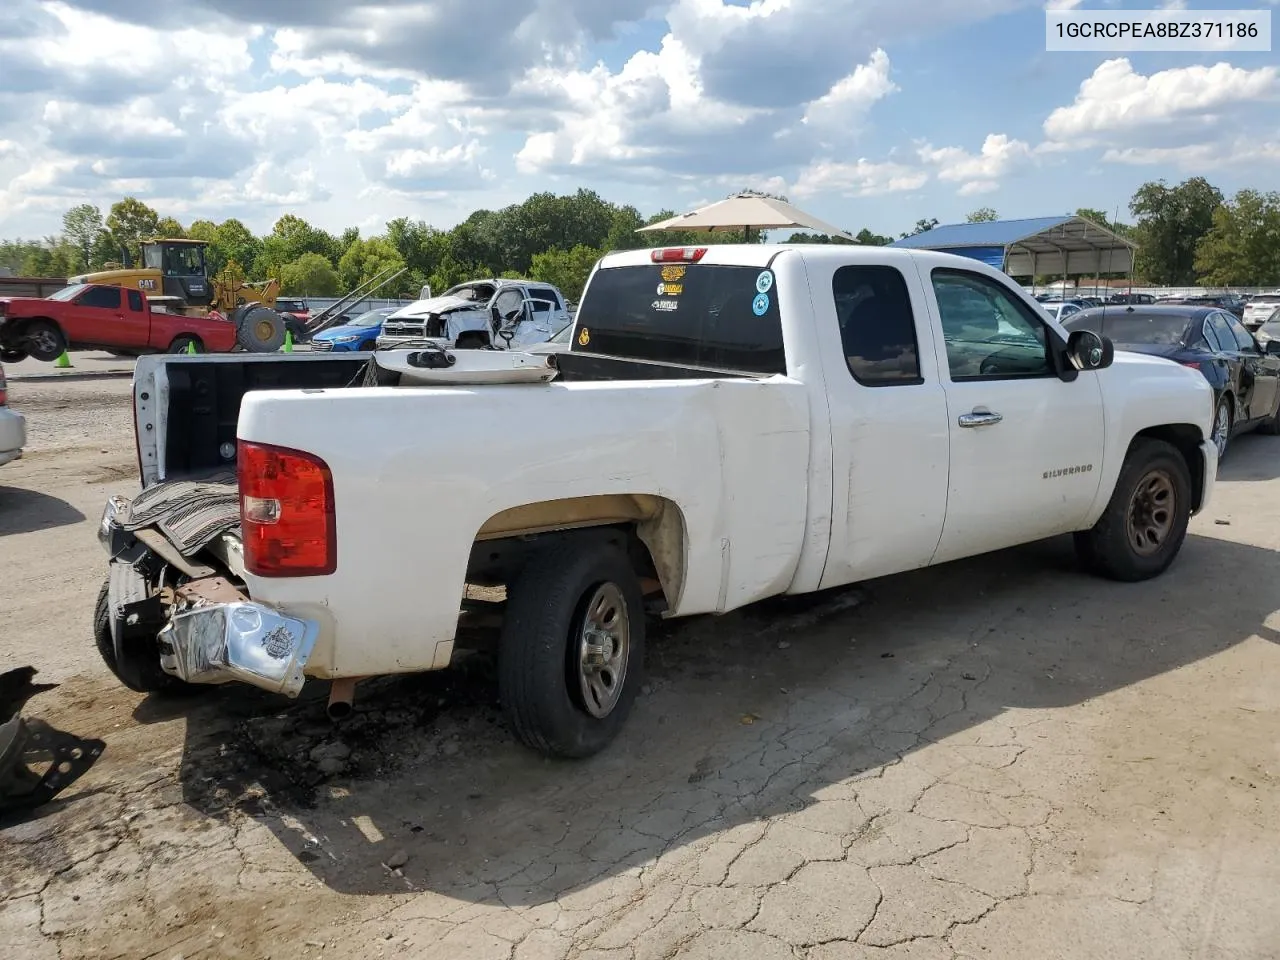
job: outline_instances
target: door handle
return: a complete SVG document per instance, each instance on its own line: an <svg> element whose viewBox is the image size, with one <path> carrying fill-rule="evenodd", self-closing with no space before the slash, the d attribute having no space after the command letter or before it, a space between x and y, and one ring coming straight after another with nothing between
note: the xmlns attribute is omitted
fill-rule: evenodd
<svg viewBox="0 0 1280 960"><path fill-rule="evenodd" d="M1003 420L1002 415L986 411L974 411L974 412L960 415L958 419L959 426L963 428L972 428L997 424Z"/></svg>

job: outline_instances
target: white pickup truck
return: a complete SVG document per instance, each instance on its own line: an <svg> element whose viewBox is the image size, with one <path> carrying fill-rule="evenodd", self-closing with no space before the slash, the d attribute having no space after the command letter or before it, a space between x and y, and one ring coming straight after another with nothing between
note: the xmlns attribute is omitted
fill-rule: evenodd
<svg viewBox="0 0 1280 960"><path fill-rule="evenodd" d="M565 299L555 285L508 279L491 279L459 284L437 297L428 296L389 315L375 344L380 350L429 343L462 349L474 348L517 349L546 341L570 321Z"/></svg>
<svg viewBox="0 0 1280 960"><path fill-rule="evenodd" d="M1162 573L1181 549L1190 516L1206 506L1216 477L1212 390L1200 374L1165 359L1116 352L1094 332L1065 332L1008 277L976 261L934 252L858 247L750 245L610 253L593 270L564 353L391 351L368 358L239 356L151 357L139 360L134 387L143 493L108 503L100 535L113 557L94 620L102 654L124 682L139 690L238 680L293 696L310 680L331 680L331 715L349 711L355 678L446 668L482 592L501 615L499 693L514 732L531 747L558 756L588 756L618 733L641 681L647 609L669 617L721 613L779 594L803 594L1072 532L1084 563L1104 576L1133 582Z"/></svg>

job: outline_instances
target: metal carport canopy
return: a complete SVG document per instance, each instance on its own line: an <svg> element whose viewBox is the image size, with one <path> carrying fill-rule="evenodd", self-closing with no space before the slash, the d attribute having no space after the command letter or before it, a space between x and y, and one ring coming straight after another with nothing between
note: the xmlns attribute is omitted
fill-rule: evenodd
<svg viewBox="0 0 1280 960"><path fill-rule="evenodd" d="M1013 276L1056 275L1091 275L1111 273L1130 273L1133 267L1135 244L1093 221L1074 215L942 225L894 242L892 246L954 253L988 262Z"/></svg>

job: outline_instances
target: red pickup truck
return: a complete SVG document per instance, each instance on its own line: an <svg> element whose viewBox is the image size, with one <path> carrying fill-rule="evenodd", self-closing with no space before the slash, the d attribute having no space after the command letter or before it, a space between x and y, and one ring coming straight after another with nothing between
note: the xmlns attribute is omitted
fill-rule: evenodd
<svg viewBox="0 0 1280 960"><path fill-rule="evenodd" d="M0 362L16 362L28 356L52 362L66 349L102 349L127 355L157 352L185 352L192 343L197 352L229 352L236 346L236 326L217 312L203 318L152 310L147 298L138 290L106 285L76 284L58 291L47 298L0 298Z"/></svg>

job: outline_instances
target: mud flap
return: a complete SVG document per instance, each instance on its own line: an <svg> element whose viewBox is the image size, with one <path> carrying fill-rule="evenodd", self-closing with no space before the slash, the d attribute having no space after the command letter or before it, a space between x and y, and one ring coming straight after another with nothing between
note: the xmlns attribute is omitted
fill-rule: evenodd
<svg viewBox="0 0 1280 960"><path fill-rule="evenodd" d="M0 727L0 814L30 810L47 803L87 771L105 750L105 741L93 739L82 739L56 729L40 720L15 717ZM48 768L42 776L31 770L31 764L49 763Z"/></svg>

